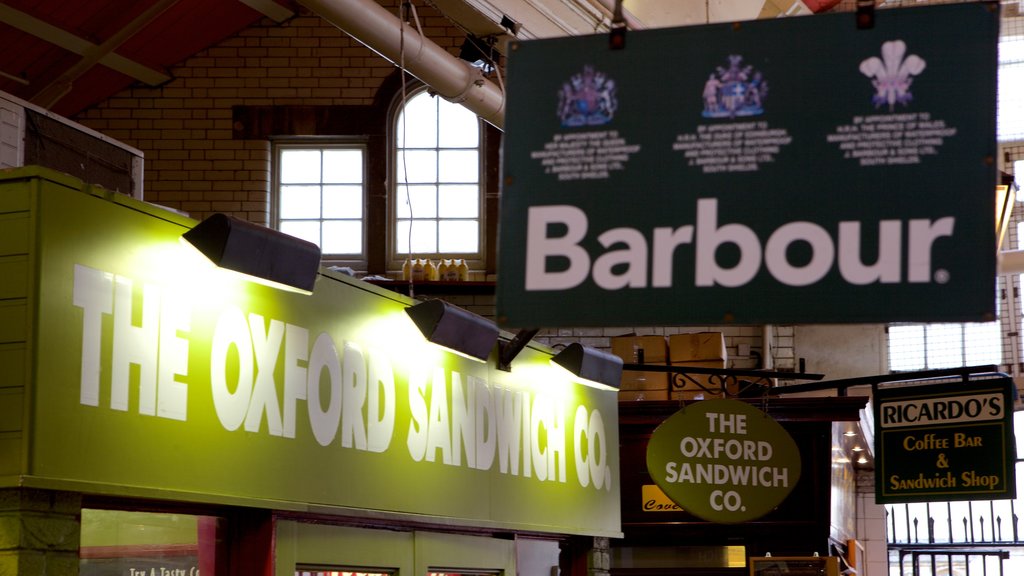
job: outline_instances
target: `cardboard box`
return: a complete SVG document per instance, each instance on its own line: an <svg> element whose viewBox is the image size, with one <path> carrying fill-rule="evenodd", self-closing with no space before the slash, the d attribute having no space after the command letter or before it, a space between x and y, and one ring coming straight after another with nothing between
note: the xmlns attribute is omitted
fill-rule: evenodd
<svg viewBox="0 0 1024 576"><path fill-rule="evenodd" d="M724 335L720 332L700 332L698 333L674 334L669 337L669 351L671 363L687 361L720 361L724 363L727 359Z"/></svg>
<svg viewBox="0 0 1024 576"><path fill-rule="evenodd" d="M622 359L625 364L632 364L639 363L638 352L643 350L643 363L666 365L668 358L668 345L665 336L645 336L626 335L611 338L611 352ZM666 390L666 399L669 386L669 375L665 372L656 372L624 370L619 390Z"/></svg>
<svg viewBox="0 0 1024 576"><path fill-rule="evenodd" d="M621 402L647 401L654 400L669 400L670 396L667 388L662 390L620 390L618 400Z"/></svg>

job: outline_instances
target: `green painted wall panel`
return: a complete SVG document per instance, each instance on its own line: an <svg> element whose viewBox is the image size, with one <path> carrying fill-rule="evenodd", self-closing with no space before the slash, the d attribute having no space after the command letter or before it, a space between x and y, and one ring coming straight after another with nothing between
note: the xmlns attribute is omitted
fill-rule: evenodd
<svg viewBox="0 0 1024 576"><path fill-rule="evenodd" d="M22 436L21 433L0 433L0 487L7 487L3 477L11 479L22 473L21 465L23 452Z"/></svg>
<svg viewBox="0 0 1024 576"><path fill-rule="evenodd" d="M426 574L432 571L440 571L455 565L470 571L475 571L500 574L510 576L516 574L515 563L515 542L507 539L487 539L471 536L443 534L427 532L416 532L416 570L413 574ZM454 564L456 557L459 564Z"/></svg>
<svg viewBox="0 0 1024 576"><path fill-rule="evenodd" d="M24 254L28 253L29 231L29 222L28 213L22 212L10 214L0 214L0 255L5 255Z"/></svg>
<svg viewBox="0 0 1024 576"><path fill-rule="evenodd" d="M12 477L23 473L22 467L24 454L23 435L25 407L26 364L26 348L24 343L0 344L0 477Z"/></svg>
<svg viewBox="0 0 1024 576"><path fill-rule="evenodd" d="M23 427L24 389L12 388L0 388L0 432L7 432L20 431Z"/></svg>
<svg viewBox="0 0 1024 576"><path fill-rule="evenodd" d="M15 256L0 256L0 300L18 298L25 298L28 293L28 271L29 267L28 258L22 254Z"/></svg>
<svg viewBox="0 0 1024 576"><path fill-rule="evenodd" d="M294 576L297 566L308 566L326 568L361 567L368 571L377 570L394 570L396 574L414 574L414 536L412 532L400 532L304 523L283 520L276 523L275 538L275 576Z"/></svg>
<svg viewBox="0 0 1024 576"><path fill-rule="evenodd" d="M23 387L26 383L26 375L25 371L26 363L26 349L24 344L20 343L14 343L12 344L0 344L0 379L0 388L11 387Z"/></svg>
<svg viewBox="0 0 1024 576"><path fill-rule="evenodd" d="M19 183L12 183L5 187L4 191L0 196L0 214L15 212L24 212L29 210L32 196L31 191L33 182L30 180L23 180Z"/></svg>
<svg viewBox="0 0 1024 576"><path fill-rule="evenodd" d="M25 341L26 337L27 306L24 300L13 300L15 301L0 302L0 344Z"/></svg>

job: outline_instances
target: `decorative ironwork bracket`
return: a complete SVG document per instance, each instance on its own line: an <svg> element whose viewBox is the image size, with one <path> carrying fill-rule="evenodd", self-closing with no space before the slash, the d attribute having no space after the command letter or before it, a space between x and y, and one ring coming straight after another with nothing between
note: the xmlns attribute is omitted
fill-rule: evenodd
<svg viewBox="0 0 1024 576"><path fill-rule="evenodd" d="M849 388L860 386L871 386L873 390L884 383L907 382L923 383L928 380L941 380L960 379L966 383L982 376L1002 376L996 365L985 365L896 373L864 377L823 381L824 374L778 371L725 369L655 364L623 364L623 371L663 372L670 374L670 384L672 391L682 390L692 385L710 394L719 394L723 397L756 397L828 390L836 390L838 396L846 396ZM784 386L771 386L771 379L818 381ZM697 379L693 375L706 375L708 385Z"/></svg>
<svg viewBox="0 0 1024 576"><path fill-rule="evenodd" d="M623 371L665 372L669 374L671 390L676 391L695 387L707 393L720 395L724 397L761 397L772 388L771 383L772 379L804 380L819 380L824 378L824 374L816 374L759 370L726 369L655 364L623 364ZM696 379L695 375L707 376L707 385L702 379Z"/></svg>

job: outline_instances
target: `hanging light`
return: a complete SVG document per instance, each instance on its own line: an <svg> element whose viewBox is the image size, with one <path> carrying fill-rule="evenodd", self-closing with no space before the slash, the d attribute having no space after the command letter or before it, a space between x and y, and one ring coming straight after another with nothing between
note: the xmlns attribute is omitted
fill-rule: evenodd
<svg viewBox="0 0 1024 576"><path fill-rule="evenodd" d="M599 388L618 390L620 386L623 364L622 359L615 355L576 343L571 343L552 358L551 362L558 365L567 370L581 380L582 383Z"/></svg>
<svg viewBox="0 0 1024 576"><path fill-rule="evenodd" d="M182 235L182 238L201 252L218 267L232 270L262 281L311 295L319 269L321 252L315 244L275 230L220 213L210 216Z"/></svg>
<svg viewBox="0 0 1024 576"><path fill-rule="evenodd" d="M472 359L486 361L497 341L499 332L497 325L482 317L445 301L436 299L423 302L404 309L426 339L437 345Z"/></svg>

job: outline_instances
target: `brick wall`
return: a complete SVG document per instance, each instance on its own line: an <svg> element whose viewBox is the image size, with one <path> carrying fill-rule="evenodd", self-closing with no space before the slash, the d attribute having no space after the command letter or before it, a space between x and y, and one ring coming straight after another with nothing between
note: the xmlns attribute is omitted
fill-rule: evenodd
<svg viewBox="0 0 1024 576"><path fill-rule="evenodd" d="M395 66L314 14L304 13L282 24L266 19L169 70L173 80L160 88L139 87L122 92L74 119L85 125L143 151L145 158L144 199L185 212L199 220L214 212L230 213L264 225L270 222L271 153L269 140L235 140L231 114L233 106L300 105L371 106L383 81L395 72ZM535 340L554 347L576 341L604 350L610 349L610 337L629 333L663 335L712 330L725 332L731 368L758 368L758 357L739 354L742 345L758 353L762 347L762 330L760 326L629 327L543 330ZM417 8L423 32L437 44L456 54L465 34L428 6ZM772 329L772 354L775 369L795 369L792 327L779 326ZM494 295L448 297L454 303L484 316L494 316ZM388 10L397 13L397 3L391 2Z"/></svg>
<svg viewBox="0 0 1024 576"><path fill-rule="evenodd" d="M395 66L319 17L307 12L281 24L267 19L170 69L172 81L159 88L140 87L124 91L76 117L76 121L145 152L144 199L183 211L199 220L214 212L230 213L260 224L269 224L270 146L267 140L233 140L232 106L274 105L370 105L384 79L395 72ZM439 45L455 51L466 35L429 7L417 7L423 32ZM381 3L395 14L397 3Z"/></svg>

